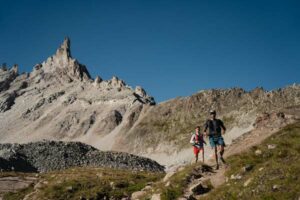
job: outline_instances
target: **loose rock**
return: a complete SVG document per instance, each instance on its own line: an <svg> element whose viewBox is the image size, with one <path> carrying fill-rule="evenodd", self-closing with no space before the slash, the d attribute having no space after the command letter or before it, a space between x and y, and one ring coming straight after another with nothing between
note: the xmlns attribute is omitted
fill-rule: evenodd
<svg viewBox="0 0 300 200"><path fill-rule="evenodd" d="M103 152L91 146L78 142L47 141L41 141L43 142L38 142L23 144L0 144L0 168L4 171L10 171L14 168L14 171L31 172L46 172L56 170L61 170L73 167L82 167L86 166L97 167L104 167L124 169L153 171L162 172L164 171L164 167L160 165L156 162L150 159L141 157L126 153L114 152Z"/></svg>
<svg viewBox="0 0 300 200"><path fill-rule="evenodd" d="M244 184L243 186L246 187L251 183L252 179L253 178L249 178Z"/></svg>
<svg viewBox="0 0 300 200"><path fill-rule="evenodd" d="M132 193L131 198L133 200L137 200L146 194L146 192L144 191L139 191Z"/></svg>
<svg viewBox="0 0 300 200"><path fill-rule="evenodd" d="M244 165L243 170L245 172L247 172L253 169L254 166L249 164L245 166Z"/></svg>
<svg viewBox="0 0 300 200"><path fill-rule="evenodd" d="M262 151L258 149L258 150L255 151L255 154L258 156L262 154Z"/></svg>
<svg viewBox="0 0 300 200"><path fill-rule="evenodd" d="M160 199L160 194L153 194L151 198L151 200L160 200L161 198Z"/></svg>
<svg viewBox="0 0 300 200"><path fill-rule="evenodd" d="M267 146L269 150L275 149L276 147L276 145L272 144L268 144L268 146Z"/></svg>

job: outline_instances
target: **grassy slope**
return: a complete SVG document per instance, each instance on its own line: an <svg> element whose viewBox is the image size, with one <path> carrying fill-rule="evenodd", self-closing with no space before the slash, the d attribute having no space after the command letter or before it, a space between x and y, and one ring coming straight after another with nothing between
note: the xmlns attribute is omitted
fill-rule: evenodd
<svg viewBox="0 0 300 200"><path fill-rule="evenodd" d="M251 199L298 199L300 196L300 122L291 125L286 127L266 140L260 145L252 148L247 152L240 155L233 156L228 158L228 163L230 163L230 167L226 174L229 179L227 183L213 191L207 196L202 199L249 199L251 196ZM243 172L242 168L247 165L253 165L253 169L248 172ZM231 175L237 175L237 174L241 175L242 179L238 180L230 179ZM277 145L275 149L268 149L269 144ZM258 149L262 151L262 155L256 155L255 152ZM244 183L249 179L251 180L248 186L244 186Z"/></svg>
<svg viewBox="0 0 300 200"><path fill-rule="evenodd" d="M261 144L252 148L247 152L227 158L227 162L230 164L230 168L227 170L226 175L228 178L228 182L216 189L214 189L200 199L214 200L218 199L222 200L243 199L276 199L280 200L285 199L298 199L300 196L300 122L286 127L266 140ZM161 200L173 200L183 195L185 189L189 183L189 181L195 172L196 171L204 167L205 171L209 171L209 167L203 166L199 163L186 166L184 169L178 172L169 179L169 186L162 182L157 182L154 187L155 189L154 193L161 193ZM254 166L249 172L244 172L243 167L248 165ZM242 179L236 180L230 179L231 175L240 175ZM277 145L275 149L268 149L269 144ZM254 151L259 150L263 151L261 155L256 155ZM244 183L251 178L252 180L246 188ZM151 194L148 194L144 199L150 199ZM211 184L207 183L206 185L211 188ZM277 189L273 189L276 184Z"/></svg>
<svg viewBox="0 0 300 200"><path fill-rule="evenodd" d="M249 151L242 154L229 157L226 161L231 164L226 174L228 178L228 182L216 189L211 191L207 196L203 196L202 199L282 199L298 199L300 195L300 122L299 122L286 127L266 140L261 144L250 149ZM161 193L164 200L171 200L182 195L190 177L196 169L202 165L190 165L170 178L170 186L166 187L165 184L159 181L163 175L144 172L134 172L118 170L104 169L91 169L81 168L71 169L60 172L54 172L42 175L42 178L49 182L41 190L38 194L39 199L77 199L81 196L86 198L101 199L104 195L118 197L129 195L134 191L140 190L149 182L155 182L154 187L155 193ZM253 165L252 171L244 172L243 167L247 165ZM241 179L236 180L230 179L231 175L240 175ZM4 199L20 199L10 194ZM277 145L275 149L268 149L269 144ZM255 152L258 149L262 151L262 155L256 155ZM250 183L245 188L244 183L251 178ZM20 194L24 194L32 189L29 188Z"/></svg>
<svg viewBox="0 0 300 200"><path fill-rule="evenodd" d="M19 200L23 199L26 195L27 194L31 193L32 191L33 193L33 185L31 185L27 188L25 188L20 190L16 193L10 192L5 194L3 198L3 200Z"/></svg>
<svg viewBox="0 0 300 200"><path fill-rule="evenodd" d="M99 199L115 197L116 199L120 199L125 196L130 196L132 192L140 190L145 187L147 183L156 181L162 178L164 174L145 172L109 169L95 168L75 168L62 171L41 174L42 180L48 182L42 186L42 187L35 196L38 199L53 199L57 200L78 199L82 198L89 199ZM32 191L32 187L22 190L17 193L9 193L5 195L4 199L15 200L20 199Z"/></svg>

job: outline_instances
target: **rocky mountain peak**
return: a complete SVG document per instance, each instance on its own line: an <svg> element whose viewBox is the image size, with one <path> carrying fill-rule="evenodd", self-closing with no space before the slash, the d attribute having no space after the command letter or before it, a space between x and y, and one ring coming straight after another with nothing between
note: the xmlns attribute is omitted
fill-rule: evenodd
<svg viewBox="0 0 300 200"><path fill-rule="evenodd" d="M141 97L145 97L147 95L145 90L140 86L136 86L135 91L135 93L141 96Z"/></svg>
<svg viewBox="0 0 300 200"><path fill-rule="evenodd" d="M100 76L97 75L94 81L94 86L98 86L103 80Z"/></svg>
<svg viewBox="0 0 300 200"><path fill-rule="evenodd" d="M14 66L10 69L12 73L14 73L16 76L18 73L18 65L16 64L14 65L12 65Z"/></svg>
<svg viewBox="0 0 300 200"><path fill-rule="evenodd" d="M60 57L59 56L66 58L64 59L67 59L72 58L71 53L70 45L71 45L70 39L67 37L66 37L60 47L57 49L55 57L56 56Z"/></svg>
<svg viewBox="0 0 300 200"><path fill-rule="evenodd" d="M86 67L71 56L71 43L69 38L66 38L58 48L53 55L48 58L43 62L35 65L32 72L19 74L17 65L8 68L5 63L0 66L0 136L1 142L22 142L37 141L43 139L66 140L77 140L97 146L101 146L102 149L111 149L117 135L129 130L140 117L143 109L155 104L154 98L150 96L142 89L136 91L121 79L116 76L104 81L99 75L92 79ZM104 136L107 136L112 138L107 142Z"/></svg>
<svg viewBox="0 0 300 200"><path fill-rule="evenodd" d="M2 64L1 68L0 66L0 71L3 72L8 72L9 70L9 72L14 74L17 75L18 73L18 65L16 64L14 65L10 68L11 69L7 68L6 64Z"/></svg>
<svg viewBox="0 0 300 200"><path fill-rule="evenodd" d="M79 63L76 59L72 58L71 53L70 45L71 43L69 38L65 38L63 42L57 50L55 54L42 63L35 66L33 76L37 75L42 77L43 81L60 80L59 82L72 82L77 80L82 81L91 81L91 77L85 65Z"/></svg>
<svg viewBox="0 0 300 200"><path fill-rule="evenodd" d="M114 87L122 88L126 86L126 83L122 80L117 77L118 76L113 76L111 80L110 79L110 84Z"/></svg>

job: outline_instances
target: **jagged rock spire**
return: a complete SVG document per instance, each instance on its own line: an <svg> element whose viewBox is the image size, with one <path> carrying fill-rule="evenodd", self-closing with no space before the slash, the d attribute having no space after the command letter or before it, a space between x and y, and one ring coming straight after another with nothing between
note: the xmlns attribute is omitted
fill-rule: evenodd
<svg viewBox="0 0 300 200"><path fill-rule="evenodd" d="M98 86L103 80L101 77L97 76L96 77L94 81L94 86Z"/></svg>
<svg viewBox="0 0 300 200"><path fill-rule="evenodd" d="M15 63L11 69L11 71L17 75L18 73L18 65L16 64Z"/></svg>
<svg viewBox="0 0 300 200"><path fill-rule="evenodd" d="M140 86L136 86L135 91L135 93L141 96L141 97L145 97L147 95L145 90Z"/></svg>
<svg viewBox="0 0 300 200"><path fill-rule="evenodd" d="M66 37L63 42L61 46L58 48L56 52L56 56L64 56L66 58L72 58L71 53L70 45L71 45L70 39L67 37Z"/></svg>
<svg viewBox="0 0 300 200"><path fill-rule="evenodd" d="M8 70L16 75L18 74L18 66L19 65L15 64L9 69L7 68L6 63L3 63L0 68L1 71L8 71Z"/></svg>
<svg viewBox="0 0 300 200"><path fill-rule="evenodd" d="M122 80L117 77L118 76L113 76L110 82L110 83L112 86L121 88L125 86L127 84Z"/></svg>
<svg viewBox="0 0 300 200"><path fill-rule="evenodd" d="M34 68L37 70L41 69L45 73L49 73L55 76L60 78L60 80L67 80L67 82L71 82L76 79L81 81L85 80L89 80L92 78L91 77L85 65L80 64L77 60L72 58L71 53L70 44L71 44L70 40L67 36L61 45L57 50L55 54L47 59L47 61L43 62L41 68L39 64Z"/></svg>

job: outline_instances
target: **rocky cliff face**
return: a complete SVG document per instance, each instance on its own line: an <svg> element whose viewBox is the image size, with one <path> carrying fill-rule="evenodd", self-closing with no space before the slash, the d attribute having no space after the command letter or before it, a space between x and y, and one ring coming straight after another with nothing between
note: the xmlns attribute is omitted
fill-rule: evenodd
<svg viewBox="0 0 300 200"><path fill-rule="evenodd" d="M92 79L86 67L71 56L70 41L67 37L63 43L57 50L55 54L42 63L35 65L32 72L28 73L18 74L18 67L14 66L10 70L3 66L0 70L0 138L1 142L26 142L37 141L43 139L66 140L79 140L99 147L103 149L110 149L114 141L114 136L127 127L131 127L138 118L143 107L150 106L155 104L154 98L149 96L141 87L133 89L122 80L115 76L110 80L104 80L98 76L94 79ZM106 136L111 138L108 142L102 140Z"/></svg>

